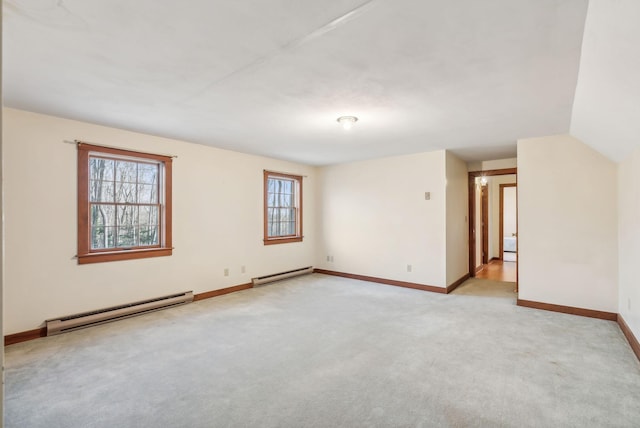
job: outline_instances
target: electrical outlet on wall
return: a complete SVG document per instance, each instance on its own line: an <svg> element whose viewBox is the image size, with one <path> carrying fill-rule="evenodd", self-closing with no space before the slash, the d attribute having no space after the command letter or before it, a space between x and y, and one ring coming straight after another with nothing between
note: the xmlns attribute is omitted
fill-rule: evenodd
<svg viewBox="0 0 640 428"><path fill-rule="evenodd" d="M241 272L242 274L246 273L246 268L243 264L243 266L241 266Z"/></svg>
<svg viewBox="0 0 640 428"><path fill-rule="evenodd" d="M229 276L229 268L225 268L224 271L224 276Z"/></svg>
<svg viewBox="0 0 640 428"><path fill-rule="evenodd" d="M632 299L628 298L628 309L630 312L631 308L631 300Z"/></svg>
<svg viewBox="0 0 640 428"><path fill-rule="evenodd" d="M408 264L406 268L407 270L407 272L412 272L412 265Z"/></svg>

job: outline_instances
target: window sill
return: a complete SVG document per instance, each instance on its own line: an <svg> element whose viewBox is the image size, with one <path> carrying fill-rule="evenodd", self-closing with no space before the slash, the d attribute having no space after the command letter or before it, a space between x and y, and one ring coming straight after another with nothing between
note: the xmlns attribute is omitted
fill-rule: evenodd
<svg viewBox="0 0 640 428"><path fill-rule="evenodd" d="M137 259L157 257L168 256L172 256L172 248L155 248L151 249L124 250L111 252L99 252L80 255L77 256L78 264L86 264L107 262L116 261Z"/></svg>
<svg viewBox="0 0 640 428"><path fill-rule="evenodd" d="M264 241L264 245L269 245L280 244L296 242L301 242L303 241L303 237L299 237L277 238L269 239L265 239Z"/></svg>

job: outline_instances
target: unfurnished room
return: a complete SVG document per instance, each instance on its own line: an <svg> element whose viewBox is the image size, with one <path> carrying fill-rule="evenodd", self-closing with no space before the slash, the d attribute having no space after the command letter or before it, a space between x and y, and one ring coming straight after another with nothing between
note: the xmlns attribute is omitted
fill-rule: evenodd
<svg viewBox="0 0 640 428"><path fill-rule="evenodd" d="M189 1L4 0L2 10L1 224L0 241L3 349L2 426L14 428L215 427L640 427L640 282L634 269L640 259L640 6L637 0L307 0Z"/></svg>

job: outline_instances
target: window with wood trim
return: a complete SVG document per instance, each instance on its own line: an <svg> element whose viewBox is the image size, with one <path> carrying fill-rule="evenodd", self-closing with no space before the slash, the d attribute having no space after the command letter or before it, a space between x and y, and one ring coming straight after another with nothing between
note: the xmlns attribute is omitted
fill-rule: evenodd
<svg viewBox="0 0 640 428"><path fill-rule="evenodd" d="M78 263L82 264L163 256L172 255L171 212L172 157L78 143Z"/></svg>
<svg viewBox="0 0 640 428"><path fill-rule="evenodd" d="M303 240L302 229L302 177L300 176L264 171L264 245L294 242L299 242Z"/></svg>

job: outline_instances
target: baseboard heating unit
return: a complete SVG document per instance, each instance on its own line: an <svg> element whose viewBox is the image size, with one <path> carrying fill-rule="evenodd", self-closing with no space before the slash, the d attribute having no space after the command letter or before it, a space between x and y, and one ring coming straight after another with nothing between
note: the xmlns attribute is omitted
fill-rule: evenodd
<svg viewBox="0 0 640 428"><path fill-rule="evenodd" d="M297 276L313 273L313 267L309 266L311 267L307 267L289 271L264 276L252 279L253 286L256 286Z"/></svg>
<svg viewBox="0 0 640 428"><path fill-rule="evenodd" d="M46 328L47 336L49 336L96 325L118 320L147 313L192 302L194 298L193 291L180 293L146 300L112 307L63 317L46 321Z"/></svg>

